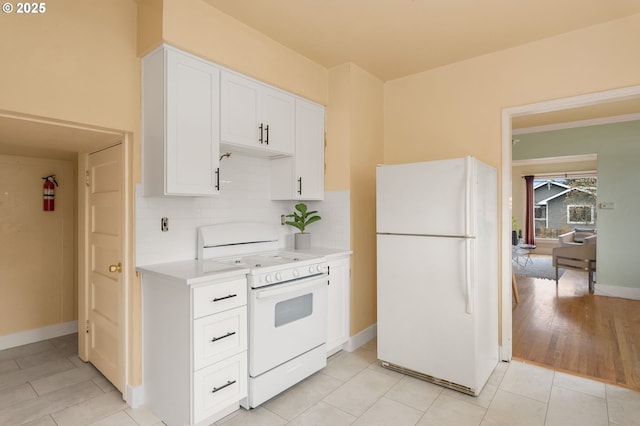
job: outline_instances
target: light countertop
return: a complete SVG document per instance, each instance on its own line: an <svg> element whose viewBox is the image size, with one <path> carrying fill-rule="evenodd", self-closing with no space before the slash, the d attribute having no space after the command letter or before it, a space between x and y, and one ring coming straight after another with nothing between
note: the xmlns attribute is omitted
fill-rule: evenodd
<svg viewBox="0 0 640 426"><path fill-rule="evenodd" d="M143 274L149 273L184 280L189 284L195 284L213 279L223 279L246 275L249 271L249 269L230 264L214 261L216 260L195 260L187 260L161 263L157 264L139 266L135 269Z"/></svg>
<svg viewBox="0 0 640 426"><path fill-rule="evenodd" d="M292 247L285 247L284 250L290 252L323 256L330 260L341 257L351 255L352 251L348 249L341 249L318 247L312 247L309 249L301 250L297 250Z"/></svg>
<svg viewBox="0 0 640 426"><path fill-rule="evenodd" d="M231 264L216 261L215 259L205 259L201 260L193 259L148 265L144 265L136 267L137 271L143 274L154 274L186 281L186 284L195 284L213 279L224 279L244 275L248 273L249 269ZM304 250L296 250L292 247L284 247L284 251L290 252L323 256L328 260L331 260L352 254L352 250L315 247Z"/></svg>

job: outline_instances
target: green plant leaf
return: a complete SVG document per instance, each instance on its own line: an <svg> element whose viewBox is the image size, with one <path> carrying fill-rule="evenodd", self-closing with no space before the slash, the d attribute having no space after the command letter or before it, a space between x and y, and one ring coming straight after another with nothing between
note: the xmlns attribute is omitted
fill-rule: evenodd
<svg viewBox="0 0 640 426"><path fill-rule="evenodd" d="M284 216L294 219L291 221L286 221L285 224L293 226L302 232L306 231L305 230L306 226L321 219L320 215L315 215L318 211L309 211L305 203L299 203L294 206L297 211L295 211L292 213Z"/></svg>
<svg viewBox="0 0 640 426"><path fill-rule="evenodd" d="M302 232L304 232L304 226L303 226L299 223L298 222L286 221L285 224L292 226L298 229Z"/></svg>
<svg viewBox="0 0 640 426"><path fill-rule="evenodd" d="M309 226L308 225L317 221L321 219L321 217L319 216L315 216L308 218L308 219L305 224L305 225Z"/></svg>

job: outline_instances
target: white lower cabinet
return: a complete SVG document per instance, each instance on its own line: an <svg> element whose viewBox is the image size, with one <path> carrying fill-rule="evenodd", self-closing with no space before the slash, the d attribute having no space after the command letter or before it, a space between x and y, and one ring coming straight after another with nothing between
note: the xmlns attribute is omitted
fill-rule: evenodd
<svg viewBox="0 0 640 426"><path fill-rule="evenodd" d="M350 334L350 268L350 254L338 257L328 258L329 274L328 299L328 316L327 339L327 355L330 355L342 349L344 344L349 340Z"/></svg>
<svg viewBox="0 0 640 426"><path fill-rule="evenodd" d="M158 274L147 273L143 270L142 284L143 314L143 381L146 406L167 425L209 425L239 408L239 401L247 396L248 375L247 360L247 285L244 273L238 276L189 280Z"/></svg>
<svg viewBox="0 0 640 426"><path fill-rule="evenodd" d="M238 401L247 396L247 353L243 352L237 356L231 357L198 371L194 373L194 423L199 423L204 420L213 421L220 418L219 413L226 413L225 409L230 406L237 408Z"/></svg>

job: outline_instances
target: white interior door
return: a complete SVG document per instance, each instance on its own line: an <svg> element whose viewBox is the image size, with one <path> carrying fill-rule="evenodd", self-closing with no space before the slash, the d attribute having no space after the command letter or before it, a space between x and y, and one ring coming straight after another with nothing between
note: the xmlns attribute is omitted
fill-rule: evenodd
<svg viewBox="0 0 640 426"><path fill-rule="evenodd" d="M123 201L123 186L122 145L117 145L88 155L87 197L88 207L87 227L88 233L88 287L86 291L86 323L87 359L94 365L122 392L124 385L124 291L124 283L122 271L123 255L122 243L124 210Z"/></svg>

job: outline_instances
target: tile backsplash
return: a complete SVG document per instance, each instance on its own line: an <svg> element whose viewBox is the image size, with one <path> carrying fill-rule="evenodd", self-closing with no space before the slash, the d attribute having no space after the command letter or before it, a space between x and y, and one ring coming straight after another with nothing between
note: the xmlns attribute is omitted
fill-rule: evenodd
<svg viewBox="0 0 640 426"><path fill-rule="evenodd" d="M270 223L280 230L281 246L293 246L293 234L296 230L292 226L280 226L280 215L293 212L296 201L270 201L270 159L250 157L234 153L228 158L223 158L220 165L221 194L211 197L146 197L142 195L143 191L142 184L136 185L136 265L142 265L181 260L194 259L197 251L196 244L197 228L204 225L228 222L248 221ZM307 230L312 233L312 245L321 247L340 248L349 248L349 191L325 192L325 200L306 202L310 209L317 210L323 219L311 225ZM161 232L161 217L169 218L169 231Z"/></svg>

